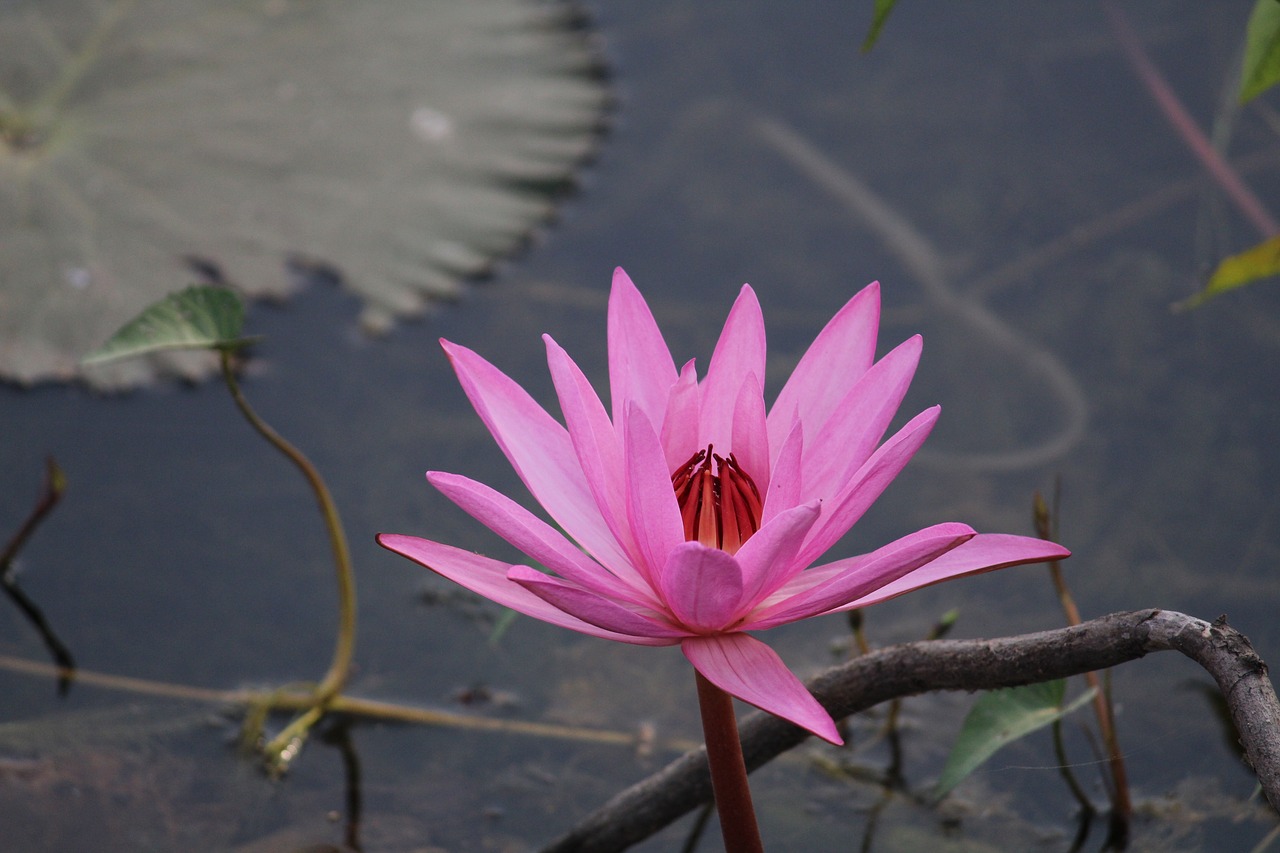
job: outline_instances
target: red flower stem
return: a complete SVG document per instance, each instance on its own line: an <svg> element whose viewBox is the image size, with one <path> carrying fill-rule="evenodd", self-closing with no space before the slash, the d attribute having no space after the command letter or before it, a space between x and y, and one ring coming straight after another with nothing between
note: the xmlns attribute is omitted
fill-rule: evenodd
<svg viewBox="0 0 1280 853"><path fill-rule="evenodd" d="M713 788L725 849L729 853L764 853L752 803L732 699L730 695L710 682L699 673L695 673L706 747Z"/></svg>
<svg viewBox="0 0 1280 853"><path fill-rule="evenodd" d="M1168 120L1204 167L1241 212L1266 239L1280 233L1280 227L1260 200L1244 183L1234 169L1216 150L1146 53L1123 12L1117 4L1108 0L1102 5L1110 20L1113 31L1124 52L1140 78Z"/></svg>

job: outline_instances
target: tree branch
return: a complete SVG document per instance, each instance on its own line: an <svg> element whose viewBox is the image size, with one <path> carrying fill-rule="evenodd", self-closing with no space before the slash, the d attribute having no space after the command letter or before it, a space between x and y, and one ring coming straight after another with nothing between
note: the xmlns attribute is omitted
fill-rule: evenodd
<svg viewBox="0 0 1280 853"><path fill-rule="evenodd" d="M808 682L809 689L837 720L894 698L939 690L985 690L1044 681L1107 668L1156 652L1175 649L1198 663L1214 678L1225 697L1247 757L1273 807L1280 809L1280 707L1265 665L1244 636L1226 625L1223 618L1211 623L1174 611L1145 610L1114 614L1063 629L989 640L915 642L882 649L829 669ZM638 843L712 797L705 751L700 748L682 756L657 773L618 794L565 835L542 849L542 853L610 853ZM751 771L802 742L808 733L771 715L757 712L745 717L740 727L746 765Z"/></svg>

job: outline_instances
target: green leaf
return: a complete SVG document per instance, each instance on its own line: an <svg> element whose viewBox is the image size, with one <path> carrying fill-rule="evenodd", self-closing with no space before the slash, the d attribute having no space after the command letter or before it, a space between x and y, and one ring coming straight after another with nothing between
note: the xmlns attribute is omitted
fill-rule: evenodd
<svg viewBox="0 0 1280 853"><path fill-rule="evenodd" d="M230 289L210 286L193 286L172 294L153 304L115 333L105 344L82 359L82 364L97 364L146 354L162 350L185 349L233 350L251 344L255 339L240 337L243 321L243 305L238 295Z"/></svg>
<svg viewBox="0 0 1280 853"><path fill-rule="evenodd" d="M1236 255L1230 256L1221 261L1202 290L1175 306L1179 310L1197 307L1206 301L1224 292L1267 278L1280 275L1280 235ZM1279 6L1278 0L1267 0Z"/></svg>
<svg viewBox="0 0 1280 853"><path fill-rule="evenodd" d="M869 52L874 46L891 12L896 4L897 0L875 0L873 19L870 29L861 47L862 52Z"/></svg>
<svg viewBox="0 0 1280 853"><path fill-rule="evenodd" d="M1275 0L1257 0L1247 25L1245 55L1241 77L1239 97L1241 103L1247 102L1280 80L1280 3Z"/></svg>
<svg viewBox="0 0 1280 853"><path fill-rule="evenodd" d="M940 799L1003 746L1062 718L1093 698L1097 690L1092 688L1064 707L1066 680L1058 680L987 692L980 697L967 716L935 789L935 797Z"/></svg>

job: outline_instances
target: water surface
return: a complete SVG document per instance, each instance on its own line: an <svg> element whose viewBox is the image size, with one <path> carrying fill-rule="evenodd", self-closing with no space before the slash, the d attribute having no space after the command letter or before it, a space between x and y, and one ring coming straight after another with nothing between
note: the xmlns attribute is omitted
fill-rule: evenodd
<svg viewBox="0 0 1280 853"><path fill-rule="evenodd" d="M603 386L605 297L612 267L623 264L647 295L678 359L707 359L730 302L744 280L757 288L769 327L773 390L832 311L872 278L884 283L882 350L922 331L926 355L903 412L940 402L943 418L922 454L837 550L853 554L930 523L956 519L990 531L1029 532L1030 496L1062 477L1061 538L1075 553L1066 571L1085 616L1153 606L1230 619L1268 660L1280 659L1275 615L1280 413L1273 386L1280 354L1280 290L1260 285L1185 315L1170 312L1214 260L1258 238L1207 183L1130 71L1097 4L901 4L872 55L858 54L870 3L696 5L654 2L592 5L619 96L612 132L556 227L459 302L376 343L356 332L354 299L315 289L283 308L253 308L249 328L265 336L245 387L266 418L305 449L329 478L352 539L362 598L354 693L455 708L456 691L482 684L518 702L477 712L629 730L650 722L662 737L697 737L692 678L678 651L625 648L518 619L496 645L488 642L495 613L372 544L376 531L420 533L512 560L516 556L424 484L425 469L457 470L519 495L518 482L469 408L435 342L440 335L477 349L552 405L540 334L548 331ZM34 495L44 453L55 453L71 480L65 503L25 551L23 580L86 668L220 688L318 677L330 653L334 597L323 533L302 483L245 426L219 388L170 388L102 399L78 389L0 390L0 517L15 525ZM226 731L177 704L190 726L156 732L148 720L71 726L66 737L0 753L0 790L3 825L50 849L219 849L286 850L343 839L344 784L339 750L314 744L284 783L270 784L223 745ZM364 849L532 850L660 763L615 747L441 730L359 725L350 734L361 762ZM1121 737L1140 811L1134 850L1248 850L1271 826L1248 804L1255 783L1231 749L1201 688L1209 681L1189 661L1160 654L1112 674ZM909 850L947 835L958 849L1067 849L1076 824L1045 736L998 755L937 812L895 797L881 814L868 850ZM1124 4L1146 45L1201 124L1229 123L1233 157L1258 163L1246 176L1264 199L1277 196L1276 140L1261 112L1222 113L1249 3L1170 2ZM1054 628L1063 622L1044 569L1022 568L935 588L870 611L867 631L877 645L921 637L944 610L960 607L956 636L973 637ZM778 762L754 777L766 837L780 849L849 849L864 832L876 787L819 770L841 753ZM915 791L935 778L970 696L912 699L904 706L904 776ZM0 720L20 721L155 702L79 686L61 700L46 682L4 673ZM850 206L833 174L860 180L918 231L941 262L946 294L920 280L918 265ZM848 633L841 617L775 630L769 641L802 674L825 666ZM40 659L43 647L17 615L0 609L0 652ZM1088 743L1070 726L1071 753L1096 801L1105 801ZM1021 355L980 328L963 306L982 306L1024 347ZM640 849L676 850L688 820ZM887 755L873 745L855 759L882 770ZM857 721L854 743L868 743L879 722ZM1046 358L1068 378L1057 386L1038 365ZM1153 197L1125 221L1105 218Z"/></svg>

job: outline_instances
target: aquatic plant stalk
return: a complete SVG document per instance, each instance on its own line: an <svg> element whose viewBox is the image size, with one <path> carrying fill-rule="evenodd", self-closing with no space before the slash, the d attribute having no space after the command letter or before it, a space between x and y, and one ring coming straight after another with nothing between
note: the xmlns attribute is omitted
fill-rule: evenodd
<svg viewBox="0 0 1280 853"><path fill-rule="evenodd" d="M725 849L737 853L761 853L763 849L753 805L731 696L695 671L701 715L716 807L719 816Z"/></svg>
<svg viewBox="0 0 1280 853"><path fill-rule="evenodd" d="M1132 809L1126 766L1115 726L1109 689L1104 690L1095 671L1088 671L1083 674L1087 683L1094 691L1093 703L1100 733L1107 753L1107 762L1111 775L1109 790L1112 806L1110 818L1110 841L1116 843L1122 849L1127 838ZM1082 622L1078 608L1062 574L1059 560L1048 561L1050 575L1068 624L1075 627ZM1056 539L1056 520L1041 495L1036 493L1033 503L1033 519L1038 535L1047 541ZM1071 784L1074 795L1080 797L1078 785Z"/></svg>
<svg viewBox="0 0 1280 853"><path fill-rule="evenodd" d="M332 701L344 687L349 674L354 648L356 624L356 593L348 546L336 506L320 474L304 454L281 436L254 411L243 394L235 375L231 352L224 348L220 353L222 373L228 388L238 408L253 427L301 471L315 495L327 529L336 569L339 598L339 625L334 655L330 667L314 691L312 706L280 732L264 749L269 758L288 758L284 750L296 748L296 744L323 715Z"/></svg>
<svg viewBox="0 0 1280 853"><path fill-rule="evenodd" d="M449 728L490 733L502 733L634 748L639 740L637 733L512 719L477 716L339 694L326 705L329 711L363 719ZM79 669L76 673L76 683L135 695L229 706L245 706L253 713L259 711L302 711L314 706L314 692L286 688L270 690L222 690ZM60 677L61 668L53 664L0 654L0 670L37 677ZM680 738L658 740L656 745L663 751L685 752L699 747L696 742Z"/></svg>
<svg viewBox="0 0 1280 853"><path fill-rule="evenodd" d="M1109 17L1115 36L1140 79L1172 126L1215 181L1264 239L1280 234L1280 226L1261 201L1241 179L1235 170L1217 151L1147 54L1124 13L1116 2L1105 0L1103 6Z"/></svg>
<svg viewBox="0 0 1280 853"><path fill-rule="evenodd" d="M41 493L30 513L0 554L0 586L40 634L47 648L62 671L59 680L60 691L65 691L75 668L74 660L69 650L52 629L42 610L18 585L13 568L13 562L39 524L50 514L61 498L66 486L66 477L51 455L46 459L45 476Z"/></svg>

